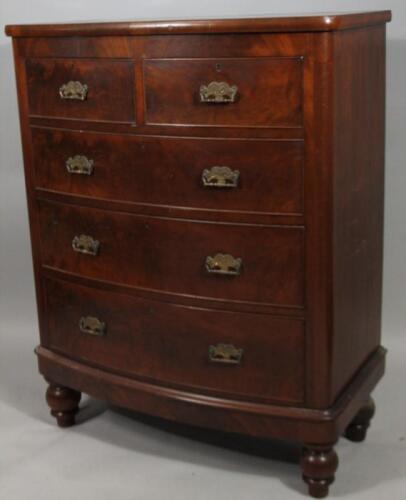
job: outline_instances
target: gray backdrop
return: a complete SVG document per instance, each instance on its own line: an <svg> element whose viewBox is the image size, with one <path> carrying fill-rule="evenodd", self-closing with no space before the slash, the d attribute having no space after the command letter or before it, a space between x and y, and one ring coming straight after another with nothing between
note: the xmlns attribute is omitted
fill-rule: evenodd
<svg viewBox="0 0 406 500"><path fill-rule="evenodd" d="M271 446L248 443L251 453L236 452L234 441L223 442L209 434L202 443L166 431L163 427L119 411L103 412L103 405L88 400L82 415L83 424L63 433L51 423L43 397L45 385L37 373L33 349L38 340L38 334L18 120L11 43L1 32L0 37L0 417L0 497L10 500L56 497L60 499L85 498L136 498L199 497L245 499L248 493L258 498L299 498L303 488L294 462L297 458L297 447ZM406 283L406 169L404 163L406 155L406 2L402 0L339 0L331 1L229 0L179 1L163 0L66 0L12 1L0 0L0 27L12 23L30 23L151 18L236 17L288 13L393 9L394 18L388 29L387 142L383 331L384 344L390 348L388 374L376 393L379 410L367 443L360 448L341 440L339 446L342 463L336 490L348 498L366 499L390 497L394 500L406 498L406 472L404 382ZM99 417L88 422L86 417L99 413ZM275 457L277 461L265 460L262 456Z"/></svg>

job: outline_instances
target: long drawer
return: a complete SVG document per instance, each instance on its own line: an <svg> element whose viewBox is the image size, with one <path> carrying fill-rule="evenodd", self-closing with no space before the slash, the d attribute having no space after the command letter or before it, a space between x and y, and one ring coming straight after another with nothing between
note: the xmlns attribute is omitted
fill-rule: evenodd
<svg viewBox="0 0 406 500"><path fill-rule="evenodd" d="M278 400L288 403L299 403L303 401L304 373L304 341L303 322L299 320L272 317L268 315L245 314L186 307L152 301L63 282L45 279L44 284L47 307L48 328L47 347L78 360L105 368L168 385L184 386L192 390L205 390L220 394L225 393L253 399Z"/></svg>
<svg viewBox="0 0 406 500"><path fill-rule="evenodd" d="M38 201L42 263L54 268L88 277L166 293L211 298L219 300L261 303L285 306L303 306L304 282L304 230L300 227L288 227L200 222L134 215L49 202Z"/></svg>
<svg viewBox="0 0 406 500"><path fill-rule="evenodd" d="M62 131L33 128L32 131L36 187L69 194L113 200L132 202L143 205L168 206L208 210L259 213L298 214L303 213L303 141L295 141L197 139L162 138Z"/></svg>

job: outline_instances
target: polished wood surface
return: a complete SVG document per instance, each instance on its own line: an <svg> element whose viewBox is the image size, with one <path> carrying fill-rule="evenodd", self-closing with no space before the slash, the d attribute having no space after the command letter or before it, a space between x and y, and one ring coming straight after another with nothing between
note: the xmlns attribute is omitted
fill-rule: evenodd
<svg viewBox="0 0 406 500"><path fill-rule="evenodd" d="M155 384L123 376L76 361L41 346L36 349L40 372L52 380L64 380L65 384L100 399L107 399L117 405L164 418L228 432L244 433L263 438L272 437L322 445L334 443L346 429L384 373L385 357L386 351L381 348L365 363L343 393L329 409L319 410L301 406L267 404L239 399L219 397L167 387L161 384Z"/></svg>
<svg viewBox="0 0 406 500"><path fill-rule="evenodd" d="M334 105L337 110L334 125L334 163L333 194L335 201L332 224L335 229L333 235L333 245L335 249L333 260L334 290L333 294L334 322L332 381L332 401L351 377L355 369L380 345L382 284L384 195L385 117L385 29L373 28L362 32L347 32L335 38L336 68L334 72ZM355 74L353 84L349 88L345 74Z"/></svg>
<svg viewBox="0 0 406 500"><path fill-rule="evenodd" d="M46 299L48 306L48 335L44 345L73 359L163 385L183 388L187 390L267 401L278 401L290 404L302 404L304 396L304 340L303 321L277 317L193 308L140 299L129 296L71 284L59 281L47 280L45 284ZM227 343L244 352L240 363L230 364L209 361L209 346ZM102 338L81 331L79 327L80 317L94 316L105 323L105 332Z"/></svg>
<svg viewBox="0 0 406 500"><path fill-rule="evenodd" d="M70 427L75 424L75 417L79 410L79 403L81 399L81 393L72 389L50 381L46 394L46 400L51 410L51 414L57 421L58 426L63 428Z"/></svg>
<svg viewBox="0 0 406 500"><path fill-rule="evenodd" d="M197 210L206 218L210 212L220 213L224 219L230 212L258 216L265 214L300 216L303 212L303 181L304 147L302 140L277 141L273 140L236 140L159 137L88 133L38 128L32 128L32 138L34 151L35 185L39 189L95 199L132 202L137 205L134 209L151 209L151 205L162 210L166 207ZM202 177L203 171L216 166L226 166L240 174L236 188L218 188L203 185ZM76 155L84 155L93 162L93 171L91 176L69 174L66 168L67 160Z"/></svg>
<svg viewBox="0 0 406 500"><path fill-rule="evenodd" d="M48 402L60 425L72 425L81 391L132 409L175 420L218 429L301 441L304 447L302 471L312 497L326 496L338 464L334 446L341 433L356 442L363 439L374 412L368 398L384 371L385 350L380 346L384 157L385 25L390 19L390 11L358 14L241 20L12 26L5 30L13 36L30 224L42 346L37 349L40 371L49 380ZM237 86L232 102L201 102L200 87L215 81ZM239 175L234 187L207 187L202 183L203 170L224 166ZM239 271L226 275L208 272L205 258L222 253L241 260ZM59 88L72 80L88 85L84 100L60 99ZM80 155L91 161L90 175L67 170L67 162ZM72 241L82 235L91 236L91 256L74 250ZM214 360L210 345L223 362Z"/></svg>
<svg viewBox="0 0 406 500"><path fill-rule="evenodd" d="M38 207L40 222L40 244L43 265L49 267L91 278L171 294L175 301L177 294L211 298L224 301L239 301L274 305L303 307L303 262L304 232L302 228L240 225L219 223L214 224L196 221L140 216L45 202L39 202ZM205 264L207 256L214 256L219 253L228 254L243 261L239 276L211 274L207 270ZM89 235L101 243L97 256L86 255L74 252L72 248L73 237L83 235Z"/></svg>
<svg viewBox="0 0 406 500"><path fill-rule="evenodd" d="M309 14L300 16L282 16L234 19L168 20L98 23L91 23L27 25L10 25L6 27L6 34L15 37L34 36L76 36L80 35L89 36L112 35L145 35L161 33L166 35L180 33L184 34L195 33L241 33L321 31L330 31L350 29L385 23L391 21L391 10L374 12L356 12L313 15Z"/></svg>
<svg viewBox="0 0 406 500"><path fill-rule="evenodd" d="M309 485L309 494L315 498L323 498L327 496L329 491L329 486L335 481L335 473L338 467L338 457L332 445L327 447L326 445L320 446L311 444L305 446L301 460L301 465L304 481Z"/></svg>
<svg viewBox="0 0 406 500"><path fill-rule="evenodd" d="M247 127L302 127L302 58L272 58L198 59L184 59L180 60L166 59L145 60L143 64L143 73L145 85L145 118L147 124L162 125L189 125ZM213 82L223 82L238 88L235 102L219 104L201 102L199 92L201 85L207 85Z"/></svg>
<svg viewBox="0 0 406 500"><path fill-rule="evenodd" d="M37 116L91 120L129 122L134 121L133 86L133 63L123 61L83 61L64 59L28 59L26 68L28 82L29 104L29 112L31 116ZM62 100L59 91L60 87L71 81L77 81L88 86L88 92L85 100Z"/></svg>

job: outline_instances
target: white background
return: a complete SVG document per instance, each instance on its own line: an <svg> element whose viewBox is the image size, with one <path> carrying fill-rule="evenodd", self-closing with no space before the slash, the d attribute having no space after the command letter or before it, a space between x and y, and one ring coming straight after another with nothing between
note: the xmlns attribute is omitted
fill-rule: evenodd
<svg viewBox="0 0 406 500"><path fill-rule="evenodd" d="M0 399L0 498L15 500L94 498L136 499L197 498L246 498L254 495L256 499L300 498L301 487L298 468L289 462L297 459L297 448L251 444L252 454L233 451L231 438L222 448L220 438L212 446L208 435L203 443L166 432L163 428L116 411L110 411L64 433L51 424L43 398L45 386L37 373L32 349L37 342L38 336L15 87L10 40L2 33L0 38ZM390 347L388 375L377 391L378 406L381 410L375 420L367 444L358 447L343 441L339 446L342 464L336 489L347 498L390 498L396 500L406 499L406 483L401 480L406 474L404 382L406 307L406 0L381 1L377 0L293 1L257 0L246 1L214 0L195 1L45 0L0 0L0 28L6 24L55 22L176 18L236 17L295 13L393 9L393 21L388 27L387 142L383 331L384 344ZM101 411L103 407L91 401L83 414ZM261 454L286 459L275 461L262 459Z"/></svg>

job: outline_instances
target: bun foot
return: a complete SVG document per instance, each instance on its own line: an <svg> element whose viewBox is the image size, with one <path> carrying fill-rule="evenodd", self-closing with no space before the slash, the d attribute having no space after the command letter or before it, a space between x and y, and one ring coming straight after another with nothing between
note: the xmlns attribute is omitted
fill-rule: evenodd
<svg viewBox="0 0 406 500"><path fill-rule="evenodd" d="M334 481L335 477L335 473L338 467L338 457L332 446L309 445L305 445L301 460L301 465L303 476L303 480L307 483L308 487L309 495L315 498L325 498L329 492L329 487Z"/></svg>
<svg viewBox="0 0 406 500"><path fill-rule="evenodd" d="M81 393L72 389L62 386L62 385L51 382L46 393L46 399L51 410L50 414L56 418L58 426L64 428L69 427L75 424L75 417L80 407L78 407L81 397Z"/></svg>
<svg viewBox="0 0 406 500"><path fill-rule="evenodd" d="M316 480L308 478L304 480L307 482L308 486L309 495L314 498L324 498L328 496L330 482L326 480Z"/></svg>
<svg viewBox="0 0 406 500"><path fill-rule="evenodd" d="M345 432L345 437L353 442L361 442L365 440L368 428L373 417L375 413L375 404L372 398L369 398L368 402L363 406L347 428Z"/></svg>

